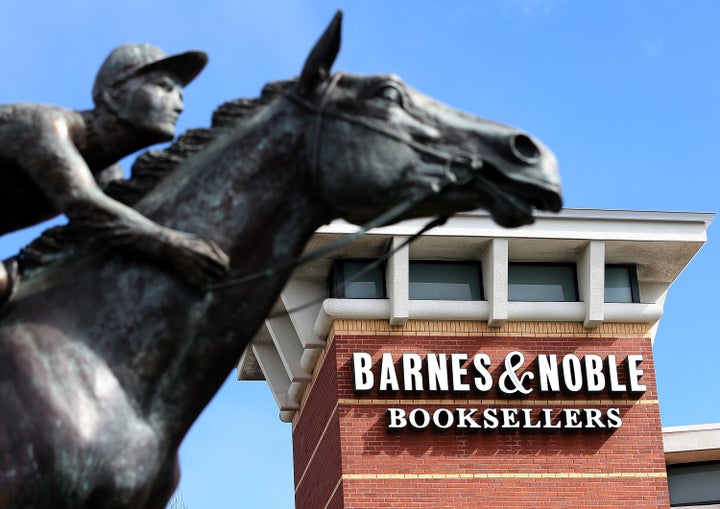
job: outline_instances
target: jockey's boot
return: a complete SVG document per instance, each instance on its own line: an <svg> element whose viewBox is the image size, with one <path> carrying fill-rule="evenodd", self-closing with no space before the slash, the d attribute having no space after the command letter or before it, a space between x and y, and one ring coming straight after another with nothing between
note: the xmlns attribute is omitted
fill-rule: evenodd
<svg viewBox="0 0 720 509"><path fill-rule="evenodd" d="M0 310L8 304L14 292L17 279L17 262L13 257L10 260L0 261Z"/></svg>

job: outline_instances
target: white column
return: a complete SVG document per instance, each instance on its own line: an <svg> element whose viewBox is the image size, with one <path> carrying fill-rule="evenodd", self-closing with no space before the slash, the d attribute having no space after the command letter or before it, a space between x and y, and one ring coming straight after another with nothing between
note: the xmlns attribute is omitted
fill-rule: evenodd
<svg viewBox="0 0 720 509"><path fill-rule="evenodd" d="M386 280L389 302L390 300L390 311L389 324L392 326L401 326L405 325L409 317L409 247L407 246L397 249L406 239L405 237L394 237L392 241L391 248L394 253L388 260L386 271Z"/></svg>
<svg viewBox="0 0 720 509"><path fill-rule="evenodd" d="M584 328L597 328L604 321L605 247L604 241L593 241L589 241L585 249L581 254L577 264L580 299L584 302L585 311Z"/></svg>
<svg viewBox="0 0 720 509"><path fill-rule="evenodd" d="M508 240L504 239L495 238L491 242L482 260L483 281L486 294L486 298L489 304L489 314L488 325L491 327L501 327L506 321L508 317Z"/></svg>

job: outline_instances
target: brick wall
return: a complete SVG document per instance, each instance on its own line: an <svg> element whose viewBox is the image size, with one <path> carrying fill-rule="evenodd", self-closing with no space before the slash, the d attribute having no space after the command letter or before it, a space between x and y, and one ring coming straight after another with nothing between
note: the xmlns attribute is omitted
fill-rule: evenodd
<svg viewBox="0 0 720 509"><path fill-rule="evenodd" d="M296 509L343 509L342 471L340 450L341 444L338 409L337 365L334 361L336 348L332 343L327 349L324 357L316 368L312 390L307 392L303 404L303 410L293 423L293 447L296 500Z"/></svg>
<svg viewBox="0 0 720 509"><path fill-rule="evenodd" d="M652 351L645 324L606 324L592 331L572 323L510 323L496 330L481 322L409 322L405 327L390 327L385 321L336 320L329 346L294 424L297 508L371 508L584 507L669 507ZM616 356L620 361L628 355L643 354L641 382L648 387L642 395L609 393L542 394L537 390L521 398L511 398L494 387L486 393L379 392L376 388L362 395L353 391L352 354L359 351L371 354L376 366L382 354L390 351L396 361L402 353L465 353L470 357L481 351L492 358L491 374L496 383L503 370L502 361L513 349L525 354L525 364L517 373L532 369L536 354ZM431 413L438 408L530 408L535 415L543 408L551 408L554 416L564 408L619 408L622 424L618 429L592 430L439 430L431 426L421 430L388 431L386 412L390 407L407 410L420 407ZM619 382L627 382L622 371Z"/></svg>

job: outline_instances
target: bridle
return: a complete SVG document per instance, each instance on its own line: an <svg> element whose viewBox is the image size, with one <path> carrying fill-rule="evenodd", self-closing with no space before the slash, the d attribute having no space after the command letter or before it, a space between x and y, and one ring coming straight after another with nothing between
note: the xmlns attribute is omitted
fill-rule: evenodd
<svg viewBox="0 0 720 509"><path fill-rule="evenodd" d="M458 182L458 178L450 169L456 165L464 166L471 170L471 174L480 171L484 165L482 160L473 154L466 152L460 152L452 153L426 146L414 140L406 138L397 132L363 117L348 114L338 111L327 111L326 107L330 96L344 75L338 71L332 78L326 87L317 105L298 95L294 89L285 93L285 97L291 102L303 109L315 115L315 141L311 161L312 180L317 186L322 180L319 174L320 168L319 160L322 146L323 118L334 118L369 130L399 142L409 147L418 153L426 155L445 163L445 177L447 181L445 185L467 183L475 177L467 178L462 182ZM432 189L423 199L439 192L442 189Z"/></svg>
<svg viewBox="0 0 720 509"><path fill-rule="evenodd" d="M464 185L475 179L484 165L483 161L475 155L463 152L452 153L425 146L383 126L364 118L326 109L331 94L344 75L339 71L331 79L325 89L317 105L302 97L293 89L285 93L284 97L291 103L315 115L313 151L311 157L310 175L314 191L321 197L320 153L322 149L323 119L334 118L375 132L404 144L421 154L432 157L444 163L444 172L438 180L430 182L427 188L417 190L410 196L383 213L364 224L356 231L346 235L312 252L284 264L236 277L232 277L209 286L207 291L215 291L229 289L261 279L275 276L318 259L356 240L366 234L369 230L389 224L421 202L432 196L440 193L451 186ZM433 219L394 250L389 252L376 263L380 263L397 251L431 229L445 223L449 216L444 216ZM451 169L458 166L470 169L463 178L459 178ZM356 278L375 267L372 265L356 274ZM288 313L304 308L313 303L309 303Z"/></svg>

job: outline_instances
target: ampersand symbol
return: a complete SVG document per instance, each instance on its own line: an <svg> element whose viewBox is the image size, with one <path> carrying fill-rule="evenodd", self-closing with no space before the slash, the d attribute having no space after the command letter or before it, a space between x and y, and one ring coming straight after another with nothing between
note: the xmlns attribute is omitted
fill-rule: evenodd
<svg viewBox="0 0 720 509"><path fill-rule="evenodd" d="M532 392L532 388L526 388L524 385L526 378L531 381L534 377L534 374L530 372L522 374L519 379L516 372L523 366L525 360L524 355L518 351L512 351L505 357L505 370L501 375L498 382L500 390L504 393L509 394L514 394L518 392L526 395ZM512 386L508 388L508 378ZM515 361L512 359L518 359Z"/></svg>

